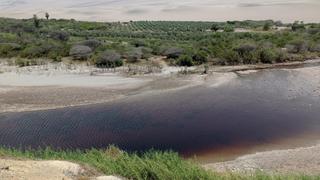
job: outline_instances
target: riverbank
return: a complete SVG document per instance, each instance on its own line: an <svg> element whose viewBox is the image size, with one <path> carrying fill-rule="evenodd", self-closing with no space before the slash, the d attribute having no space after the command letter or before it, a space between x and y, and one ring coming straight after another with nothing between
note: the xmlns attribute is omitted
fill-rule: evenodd
<svg viewBox="0 0 320 180"><path fill-rule="evenodd" d="M210 83L209 86L213 87L221 85L230 80L237 77L237 74L244 74L253 72L262 69L284 68L310 66L319 64L320 60L310 60L303 62L298 62L275 64L270 64L230 66L213 66L209 68L208 74L201 75L203 71L202 66L185 69L180 67L170 67L161 62L163 65L161 72L151 74L137 75L130 75L122 72L107 72L101 71L97 74L97 69L85 64L74 64L52 63L36 66L23 67L9 66L5 64L1 64L0 69L0 113L7 112L17 112L41 110L62 108L67 107L104 103L121 99L133 94L140 94L149 91L159 91L179 89L202 84L209 79Z"/></svg>
<svg viewBox="0 0 320 180"><path fill-rule="evenodd" d="M0 75L0 102L1 109L4 112L32 111L42 109L53 109L66 107L109 102L118 100L135 95L143 96L151 92L155 94L172 91L175 92L182 89L190 89L187 87L199 87L212 89L207 94L212 94L216 88L230 84L235 85L245 77L250 77L256 73L259 74L252 79L244 79L248 82L254 81L258 84L247 84L249 89L258 86L261 93L256 97L261 97L265 92L270 91L283 94L290 104L298 103L301 108L305 109L309 112L315 104L310 103L304 104L300 102L300 97L306 97L315 100L320 97L320 80L317 78L320 73L320 68L317 66L318 60L314 60L306 63L301 63L287 64L285 69L282 65L271 65L267 69L280 68L280 71L271 70L259 71L258 68L238 66L236 67L217 67L216 69L210 70L209 74L201 75L201 67L194 68L188 73L181 73L176 69L172 70L163 69L167 73L162 73L151 75L140 75L130 76L122 74L112 73L104 73L93 75L88 71L78 72L80 71L69 72L52 69L46 70L41 68L37 71L25 68L13 68L13 71L3 71ZM274 151L245 156L241 157L237 154L238 159L222 163L210 163L203 166L214 171L224 172L247 173L248 169L252 172L259 170L269 173L285 173L300 172L294 168L301 168L301 173L313 175L319 168L319 159L314 157L319 155L320 150L318 146L308 148L299 148L296 150L288 150ZM200 103L195 106L200 109L209 97L200 97L199 101L193 101ZM273 77L278 77L280 76L286 76L278 81L272 81ZM217 105L221 105L227 98L223 97ZM185 99L186 105L192 100ZM264 76L272 77L265 81ZM256 152L262 152L267 149L261 149ZM250 97L255 97L254 94L250 93ZM221 93L227 93L225 88ZM170 99L175 99L171 93ZM264 98L259 102L264 104ZM228 98L237 98L237 95ZM165 99L162 103L166 106ZM197 127L193 126L192 132ZM184 121L184 127L188 124ZM188 98L191 95L185 94ZM103 108L104 113L107 110ZM146 98L141 101L145 102ZM273 87L269 89L265 87ZM152 105L152 101L148 102ZM291 110L287 110L293 114ZM307 123L304 122L301 126ZM148 95L153 98L156 97Z"/></svg>
<svg viewBox="0 0 320 180"><path fill-rule="evenodd" d="M318 179L320 176L312 175L300 175L297 173L281 174L267 174L263 172L256 172L249 174L225 172L221 173L206 170L202 168L196 163L191 160L185 160L180 158L177 153L171 152L150 151L140 155L131 153L127 153L114 147L110 147L105 150L89 150L85 152L75 151L53 151L49 149L33 151L22 151L0 148L0 157L10 157L11 160L1 159L0 172L0 178L5 180L14 179L41 179L45 178L51 180L57 180L62 178L67 180L76 179L109 180L130 179L135 179L139 180L148 179L194 179L223 180L236 180L240 179L245 180L266 179L264 180L285 179L290 179L294 180L303 179L309 180ZM105 176L110 174L119 176ZM17 158L21 160L12 160Z"/></svg>
<svg viewBox="0 0 320 180"><path fill-rule="evenodd" d="M253 154L242 156L234 160L225 162L217 163L207 164L203 166L207 169L213 170L217 172L229 172L236 173L253 174L258 171L270 174L275 174L273 173L282 174L290 174L294 173L297 174L316 175L320 175L320 145L315 145L315 146L284 150L276 150L264 152L260 152Z"/></svg>

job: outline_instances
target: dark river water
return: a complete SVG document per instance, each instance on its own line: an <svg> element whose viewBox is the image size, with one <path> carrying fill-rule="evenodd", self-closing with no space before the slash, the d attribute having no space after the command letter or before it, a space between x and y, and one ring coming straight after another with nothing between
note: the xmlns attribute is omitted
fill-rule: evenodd
<svg viewBox="0 0 320 180"><path fill-rule="evenodd" d="M320 103L317 93L319 85L312 83L300 76L299 72L288 70L267 70L247 75L242 75L217 87L211 87L207 85L203 85L176 91L147 93L143 95L136 95L111 103L42 111L0 114L0 145L24 148L28 147L51 146L55 148L71 149L104 148L110 144L114 144L126 150L141 151L152 148L164 150L169 149L177 151L186 156L199 155L220 150L231 151L238 147L243 147L248 150L259 144L271 144L282 140L291 139L306 134L320 135Z"/></svg>

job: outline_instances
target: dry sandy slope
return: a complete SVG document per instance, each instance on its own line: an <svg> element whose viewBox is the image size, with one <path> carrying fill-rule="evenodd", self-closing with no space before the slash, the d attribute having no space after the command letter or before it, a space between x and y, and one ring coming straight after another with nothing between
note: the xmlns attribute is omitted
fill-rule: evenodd
<svg viewBox="0 0 320 180"><path fill-rule="evenodd" d="M47 180L71 180L75 179L106 180L120 180L122 179L114 176L104 176L94 177L91 172L90 172L79 165L74 163L63 161L33 161L0 159L0 180L42 180L46 179Z"/></svg>

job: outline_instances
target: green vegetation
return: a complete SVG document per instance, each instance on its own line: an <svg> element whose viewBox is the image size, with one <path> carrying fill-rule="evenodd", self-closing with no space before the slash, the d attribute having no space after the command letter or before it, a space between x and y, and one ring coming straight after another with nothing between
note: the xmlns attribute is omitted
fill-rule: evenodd
<svg viewBox="0 0 320 180"><path fill-rule="evenodd" d="M258 63L272 63L292 61L300 61L320 57L320 24L307 24L297 21L291 24L284 24L278 21L239 21L217 22L182 22L164 21L110 22L106 23L78 21L74 20L52 19L48 13L42 19L36 16L31 19L25 19L21 20L15 19L0 18L0 57L43 58L48 58L59 61L63 57L71 56L76 60L83 60L100 63L97 59L104 51L112 51L120 55L119 65L126 63L135 63L153 56L166 56L170 63L183 66L198 65L205 63L220 65L253 64Z"/></svg>
<svg viewBox="0 0 320 180"><path fill-rule="evenodd" d="M6 148L0 148L0 157L23 158L29 159L58 160L66 160L90 166L107 175L117 175L131 179L144 180L150 179L157 180L168 179L181 180L185 179L186 180L192 179L196 180L200 179L217 180L277 180L283 179L294 180L319 180L320 177L316 176L292 175L269 175L259 172L252 175L246 175L227 173L215 173L210 171L206 171L193 161L181 159L177 153L170 151L162 152L153 150L141 154L124 152L113 146L111 146L105 150L98 150L94 149L85 151L75 150L77 151L55 151L49 148L42 150L28 150L24 151Z"/></svg>

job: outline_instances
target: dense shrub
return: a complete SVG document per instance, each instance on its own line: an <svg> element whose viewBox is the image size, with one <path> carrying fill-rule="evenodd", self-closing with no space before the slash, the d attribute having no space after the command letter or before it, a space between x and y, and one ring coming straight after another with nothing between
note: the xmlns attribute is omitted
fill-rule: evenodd
<svg viewBox="0 0 320 180"><path fill-rule="evenodd" d="M153 50L150 48L144 47L140 47L140 48L142 52L142 59L147 59L151 57L152 55Z"/></svg>
<svg viewBox="0 0 320 180"><path fill-rule="evenodd" d="M273 51L280 48L287 48L287 52L283 56L276 50L274 53L276 57L276 62L280 62L288 60L304 60L313 57L319 56L320 29L320 25L315 23L303 24L303 22L297 22L293 24L283 24L279 22L267 21L240 21L218 22L181 22L159 21L139 21L124 23L110 23L84 22L72 20L60 20L50 19L45 21L40 19L40 25L36 27L34 24L34 19L27 19L23 20L0 18L0 43L15 43L21 45L21 49L12 49L12 47L6 45L0 46L0 56L5 57L11 57L20 56L28 58L41 57L48 57L58 61L62 59L60 58L70 55L70 45L79 45L89 47L91 50L76 52L75 58L86 59L92 54L96 55L106 50L113 50L121 54L130 61L135 62L139 59L147 59L153 55L163 55L175 62L182 54L188 54L195 65L205 62L208 57L216 57L211 60L223 64L254 63L261 62L269 62L270 53L261 53L260 49L269 49ZM234 28L244 28L250 30L263 29L266 24L279 24L279 26L293 27L294 31L280 30L276 32L262 33L249 32L239 33L232 33ZM209 29L216 30L219 28L225 32L213 33ZM204 51L207 55L205 59ZM76 57L77 53L80 57Z"/></svg>
<svg viewBox="0 0 320 180"><path fill-rule="evenodd" d="M282 63L287 61L288 60L289 60L288 54L284 51L283 50L280 50L276 51L276 56L275 61L278 63Z"/></svg>
<svg viewBox="0 0 320 180"><path fill-rule="evenodd" d="M194 65L193 61L191 57L187 55L181 55L177 60L177 64L180 66L186 66L190 67L188 66L192 66Z"/></svg>
<svg viewBox="0 0 320 180"><path fill-rule="evenodd" d="M92 49L90 47L81 45L74 45L70 50L69 55L73 57L73 59L80 60L85 60L89 58L92 53Z"/></svg>
<svg viewBox="0 0 320 180"><path fill-rule="evenodd" d="M271 49L261 49L259 54L260 62L265 63L272 63L277 60L275 59L277 58L275 52Z"/></svg>
<svg viewBox="0 0 320 180"><path fill-rule="evenodd" d="M234 32L234 28L231 26L225 26L223 30L225 31L223 32Z"/></svg>
<svg viewBox="0 0 320 180"><path fill-rule="evenodd" d="M54 32L50 32L49 35L50 38L61 41L68 41L70 36L69 33L68 33L64 31L52 31Z"/></svg>
<svg viewBox="0 0 320 180"><path fill-rule="evenodd" d="M142 58L143 54L142 49L140 48L135 48L133 49L128 53L127 60L132 63L136 62Z"/></svg>
<svg viewBox="0 0 320 180"><path fill-rule="evenodd" d="M15 60L15 64L20 67L28 66L32 66L39 65L38 61L35 59L24 59L18 58Z"/></svg>
<svg viewBox="0 0 320 180"><path fill-rule="evenodd" d="M20 55L22 56L20 57L27 58L33 58L46 57L47 53L49 52L50 48L45 46L33 45L34 46L30 46L26 48L22 51Z"/></svg>
<svg viewBox="0 0 320 180"><path fill-rule="evenodd" d="M309 49L313 52L320 52L320 43L319 44L315 44Z"/></svg>
<svg viewBox="0 0 320 180"><path fill-rule="evenodd" d="M98 55L95 59L95 65L98 67L102 67L111 68L118 67L123 65L123 60L121 58L120 54L119 54L114 51L106 51Z"/></svg>
<svg viewBox="0 0 320 180"><path fill-rule="evenodd" d="M202 50L197 52L193 55L193 56L192 58L194 63L198 65L201 64L206 63L207 61L208 54L204 51Z"/></svg>
<svg viewBox="0 0 320 180"><path fill-rule="evenodd" d="M163 55L164 55L169 59L171 58L176 59L180 57L184 52L185 51L181 48L176 47L173 47L169 48L166 50L165 51Z"/></svg>
<svg viewBox="0 0 320 180"><path fill-rule="evenodd" d="M258 63L260 59L259 60L260 56L259 58L259 52L255 50L253 51L252 51L245 53L241 55L242 63L247 64L254 64Z"/></svg>
<svg viewBox="0 0 320 180"><path fill-rule="evenodd" d="M17 55L17 51L21 49L21 46L19 44L13 43L0 43L0 56L3 57L12 57Z"/></svg>
<svg viewBox="0 0 320 180"><path fill-rule="evenodd" d="M220 59L219 64L224 65L236 65L240 63L241 63L241 58L238 53L230 49L226 49L223 54L223 59Z"/></svg>
<svg viewBox="0 0 320 180"><path fill-rule="evenodd" d="M98 40L92 39L88 39L90 40L81 41L83 42L78 43L78 45L88 46L89 47L93 50L94 50L103 44Z"/></svg>
<svg viewBox="0 0 320 180"><path fill-rule="evenodd" d="M294 40L296 41L291 41L290 43L285 46L285 47L289 53L302 53L307 51L308 49L308 45L306 41L302 40Z"/></svg>
<svg viewBox="0 0 320 180"><path fill-rule="evenodd" d="M295 21L292 26L292 30L295 31L305 30L305 26L303 22Z"/></svg>
<svg viewBox="0 0 320 180"><path fill-rule="evenodd" d="M141 47L146 46L146 42L142 40L138 39L139 40L135 40L131 43L136 47Z"/></svg>
<svg viewBox="0 0 320 180"><path fill-rule="evenodd" d="M266 22L263 27L264 32L265 31L269 31L271 28L271 24L268 22Z"/></svg>
<svg viewBox="0 0 320 180"><path fill-rule="evenodd" d="M219 25L215 23L214 25L213 23L210 29L212 29L210 30L215 32L218 31L220 29Z"/></svg>
<svg viewBox="0 0 320 180"><path fill-rule="evenodd" d="M254 51L258 48L254 45L252 44L243 44L245 45L241 45L238 47L234 49L238 52L238 53L240 56L244 56L244 55Z"/></svg>

